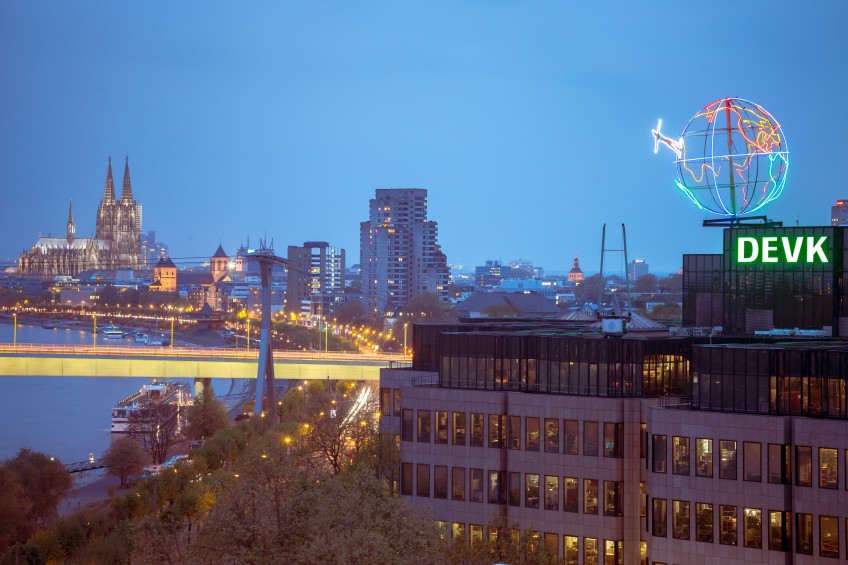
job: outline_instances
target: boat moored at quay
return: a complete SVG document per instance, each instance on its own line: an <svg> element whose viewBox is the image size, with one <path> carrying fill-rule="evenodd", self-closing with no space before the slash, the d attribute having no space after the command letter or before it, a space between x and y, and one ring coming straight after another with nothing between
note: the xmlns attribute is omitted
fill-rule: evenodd
<svg viewBox="0 0 848 565"><path fill-rule="evenodd" d="M116 433L130 433L134 423L143 421L150 416L154 408L166 406L174 417L178 417L181 407L191 404L190 387L188 383L177 381L163 381L154 379L151 383L143 385L138 391L118 402L112 411L111 432Z"/></svg>

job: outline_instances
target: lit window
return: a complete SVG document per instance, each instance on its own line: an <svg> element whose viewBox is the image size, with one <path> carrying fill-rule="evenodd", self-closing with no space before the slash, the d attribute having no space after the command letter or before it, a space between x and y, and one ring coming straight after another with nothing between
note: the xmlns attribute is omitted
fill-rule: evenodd
<svg viewBox="0 0 848 565"><path fill-rule="evenodd" d="M756 548L762 548L762 513L760 509L744 508L744 522L745 532L744 543L745 547Z"/></svg>
<svg viewBox="0 0 848 565"><path fill-rule="evenodd" d="M713 528L714 524L713 507L712 503L696 503L696 539L700 542L713 543Z"/></svg>
<svg viewBox="0 0 848 565"><path fill-rule="evenodd" d="M826 516L819 516L820 524L820 544L819 553L821 557L839 558L840 551L838 518Z"/></svg>
<svg viewBox="0 0 848 565"><path fill-rule="evenodd" d="M720 534L719 543L725 545L737 545L737 510L735 506L720 505Z"/></svg>
<svg viewBox="0 0 848 565"><path fill-rule="evenodd" d="M819 484L820 488L831 489L838 489L838 453L836 449L828 448L819 448Z"/></svg>
<svg viewBox="0 0 848 565"><path fill-rule="evenodd" d="M672 506L672 513L673 539L679 539L686 540L690 539L690 503L687 501L674 500Z"/></svg>

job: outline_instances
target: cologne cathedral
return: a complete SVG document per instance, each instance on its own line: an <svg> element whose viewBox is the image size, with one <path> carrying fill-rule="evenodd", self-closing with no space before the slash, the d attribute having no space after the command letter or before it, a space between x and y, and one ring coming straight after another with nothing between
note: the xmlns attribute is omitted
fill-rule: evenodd
<svg viewBox="0 0 848 565"><path fill-rule="evenodd" d="M72 204L69 210L66 237L41 236L29 251L23 252L19 259L19 274L46 277L67 276L76 277L80 272L88 270L141 269L143 265L140 240L142 208L133 198L128 161L126 161L120 199L116 199L110 158L109 157L104 195L98 207L95 238L76 238Z"/></svg>

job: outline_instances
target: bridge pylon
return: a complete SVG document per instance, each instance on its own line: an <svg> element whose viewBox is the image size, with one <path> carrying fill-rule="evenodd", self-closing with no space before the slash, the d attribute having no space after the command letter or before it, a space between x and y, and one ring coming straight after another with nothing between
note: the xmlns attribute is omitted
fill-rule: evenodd
<svg viewBox="0 0 848 565"><path fill-rule="evenodd" d="M254 416L259 417L266 416L276 423L277 407L272 341L270 331L271 315L271 291L270 286L274 264L286 265L286 260L273 254L273 250L265 246L264 241L260 241L260 248L253 253L248 255L248 259L258 263L260 268L261 284L262 317L254 410Z"/></svg>

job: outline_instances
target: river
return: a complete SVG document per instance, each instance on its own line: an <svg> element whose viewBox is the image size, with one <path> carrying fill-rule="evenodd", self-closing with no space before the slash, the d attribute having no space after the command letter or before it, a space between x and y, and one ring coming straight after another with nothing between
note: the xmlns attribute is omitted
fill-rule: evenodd
<svg viewBox="0 0 848 565"><path fill-rule="evenodd" d="M91 452L98 458L109 445L113 435L110 431L111 411L116 402L134 392L151 379L143 378L62 377L0 377L0 460L13 457L20 448L25 447L56 457L65 463L84 461ZM68 344L91 344L93 335L90 330L46 329L39 326L17 325L17 343ZM11 323L0 323L0 343L13 343L13 327ZM215 379L212 385L218 393L227 392L232 381ZM109 339L110 344L134 344L131 338L121 340ZM98 335L98 344L104 343L102 336Z"/></svg>

